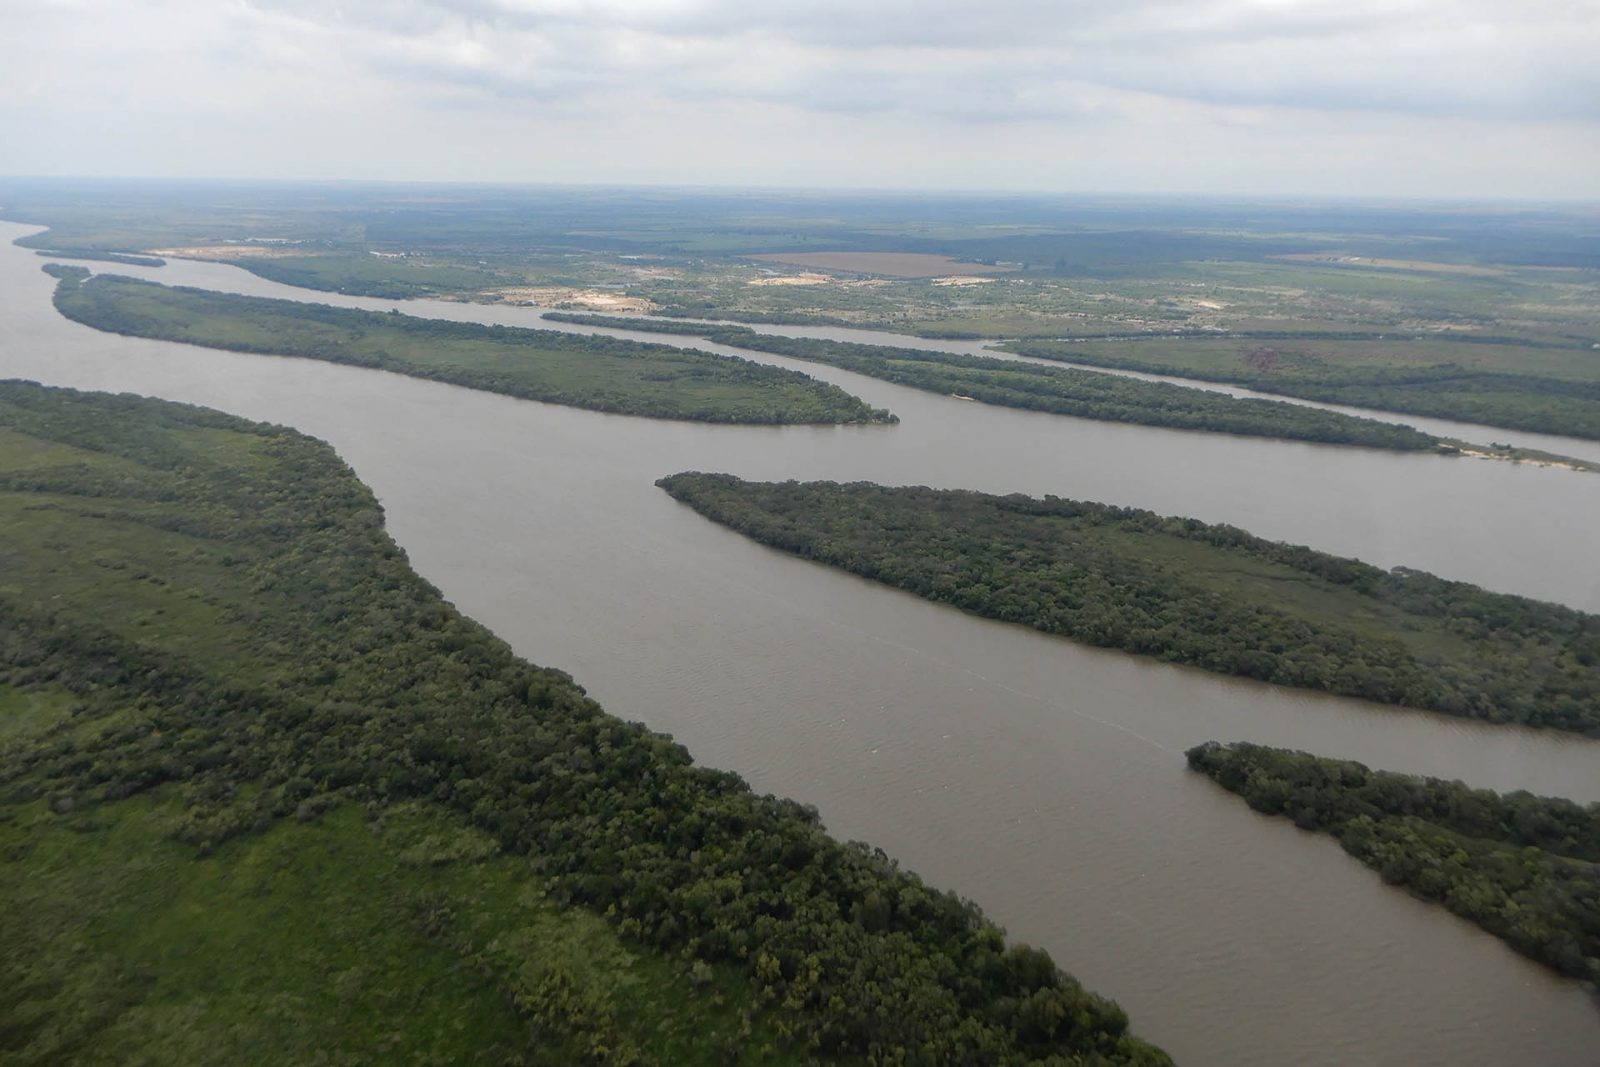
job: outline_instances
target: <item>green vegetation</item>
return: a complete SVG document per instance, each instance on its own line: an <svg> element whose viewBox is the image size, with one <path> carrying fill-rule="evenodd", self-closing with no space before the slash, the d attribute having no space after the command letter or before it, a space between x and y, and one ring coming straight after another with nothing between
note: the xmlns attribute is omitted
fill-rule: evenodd
<svg viewBox="0 0 1600 1067"><path fill-rule="evenodd" d="M551 320L700 337L717 343L817 362L918 389L1004 406L1107 421L1401 450L1449 449L1445 442L1408 427L1280 402L1229 397L1225 394L1070 368L1059 368L1001 358L973 356L810 338L794 338L756 332L746 327L675 322L670 320L546 313Z"/></svg>
<svg viewBox="0 0 1600 1067"><path fill-rule="evenodd" d="M627 295L655 314L745 322L858 326L930 337L1041 339L1142 338L1162 348L1180 334L1246 351L1263 347L1293 352L1299 340L1351 341L1329 361L1409 360L1423 348L1439 348L1429 362L1509 375L1535 374L1555 345L1582 359L1600 339L1600 215L1592 205L1468 207L1030 197L542 189L475 186L86 182L0 178L0 216L51 226L20 241L30 248L140 252L174 248L310 289L395 297L429 295L583 308L588 290ZM1464 379L1443 372L1436 382L1333 382L1350 389L1317 388L1319 398L1534 430L1579 425L1593 407L1519 381ZM1007 268L997 279L861 277L847 271L796 277L799 268L747 259L747 255L840 253L931 255ZM1506 358L1491 369L1463 349L1478 342L1498 342ZM1205 361L1187 347L1164 372L1194 376Z"/></svg>
<svg viewBox="0 0 1600 1067"><path fill-rule="evenodd" d="M1166 1057L1127 1033L1124 1013L1063 975L1042 951L1007 944L972 904L928 887L877 851L833 841L804 806L754 793L735 775L696 767L670 739L608 716L561 672L533 667L441 599L384 533L379 505L327 446L288 430L171 403L0 383L0 777L0 1047L9 1062L340 1062L360 1055L397 1062L664 1063L772 1062L1166 1064Z"/></svg>
<svg viewBox="0 0 1600 1067"><path fill-rule="evenodd" d="M31 248L145 250L178 247L228 259L247 270L316 289L387 295L430 293L496 299L498 290L515 286L600 287L649 301L663 313L746 322L836 323L931 336L1058 338L1199 331L1310 331L1378 335L1497 335L1535 342L1595 335L1600 307L1600 216L1591 205L1482 207L1138 200L1119 198L595 190L472 186L37 181L0 177L0 216L51 227L21 240ZM1001 280L976 284L835 274L794 285L791 268L741 258L753 254L831 252L934 255L1013 268Z"/></svg>
<svg viewBox="0 0 1600 1067"><path fill-rule="evenodd" d="M710 518L768 545L982 615L1082 641L1235 675L1494 722L1509 722L1600 735L1600 617L1403 569L1384 571L1357 561L1253 537L1236 528L1094 503L855 483L749 483L727 475L684 473L657 482L670 494Z"/></svg>
<svg viewBox="0 0 1600 1067"><path fill-rule="evenodd" d="M363 252L311 252L297 255L228 258L224 260L275 282L316 290L391 299L405 299L444 294L481 291L518 284L522 279L520 274L476 265L408 256L397 253L390 256L376 256Z"/></svg>
<svg viewBox="0 0 1600 1067"><path fill-rule="evenodd" d="M1600 982L1600 804L1582 807L1571 802L1519 792L1504 795L1451 782L1370 770L1362 764L1242 743L1223 746L1211 741L1188 751L1188 764L1246 800L1257 811L1292 818L1300 828L1334 834L1346 851L1379 872L1387 883L1403 886L1422 899L1438 902L1507 942L1518 951L1572 978Z"/></svg>
<svg viewBox="0 0 1600 1067"><path fill-rule="evenodd" d="M1526 431L1600 439L1600 355L1586 339L1511 344L1500 338L1443 340L1437 339L1347 340L1325 337L1279 337L1258 335L1238 338L1133 339L1095 342L1014 342L1006 347L1020 354L1106 367L1244 385L1257 390L1318 401L1452 419Z"/></svg>
<svg viewBox="0 0 1600 1067"><path fill-rule="evenodd" d="M74 284L80 283L90 277L91 273L87 268L73 265L51 263L42 267L43 272L62 281Z"/></svg>
<svg viewBox="0 0 1600 1067"><path fill-rule="evenodd" d="M706 421L756 423L832 423L893 421L893 417L832 386L798 373L739 359L652 345L544 331L442 321L174 287L103 274L85 282L62 276L55 297L56 307L68 318L106 331L248 352L297 356L390 371L523 398L623 414Z"/></svg>
<svg viewBox="0 0 1600 1067"><path fill-rule="evenodd" d="M749 1017L755 1002L733 967L706 968L696 985L689 966L663 953L630 946L599 916L551 902L546 881L439 804L409 803L316 811L231 838L204 857L174 835L185 825L184 803L172 789L78 810L51 811L44 803L16 807L0 826L0 848L11 861L0 868L0 935L9 950L0 964L0 1056L16 1064L161 1062L192 1064L354 1063L375 1058L407 1062L564 1064L586 1062L718 1063L741 1045L775 1062L800 1064L803 1057L776 1049L770 1025Z"/></svg>

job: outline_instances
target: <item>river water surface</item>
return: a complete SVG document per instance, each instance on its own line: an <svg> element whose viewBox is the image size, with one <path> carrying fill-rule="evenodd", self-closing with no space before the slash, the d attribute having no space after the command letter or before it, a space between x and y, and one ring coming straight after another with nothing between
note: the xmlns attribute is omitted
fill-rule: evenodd
<svg viewBox="0 0 1600 1067"><path fill-rule="evenodd" d="M835 835L872 841L936 884L971 896L1018 938L1042 945L1089 985L1127 1006L1137 1029L1190 1065L1503 1064L1594 1065L1600 1045L1600 1012L1587 995L1446 912L1387 887L1329 840L1261 816L1183 766L1182 750L1205 739L1258 741L1504 788L1600 800L1600 743L1532 731L1491 727L1248 682L1087 648L975 618L765 549L700 518L651 485L658 476L687 469L728 471L749 478L855 479L1073 496L1234 523L1259 534L1600 611L1592 532L1600 528L1600 476L1504 464L1123 426L960 402L823 367L757 354L753 359L806 369L902 416L899 427L731 427L608 416L314 361L236 354L98 333L57 316L39 257L7 243L32 229L0 223L0 376L168 397L291 425L330 441L383 500L391 530L420 572L533 661L569 669L611 712L677 736L701 762L738 771L758 787L817 805ZM533 309L336 297L275 285L228 266L175 261L164 269L108 268L173 283L486 322L535 324Z"/></svg>

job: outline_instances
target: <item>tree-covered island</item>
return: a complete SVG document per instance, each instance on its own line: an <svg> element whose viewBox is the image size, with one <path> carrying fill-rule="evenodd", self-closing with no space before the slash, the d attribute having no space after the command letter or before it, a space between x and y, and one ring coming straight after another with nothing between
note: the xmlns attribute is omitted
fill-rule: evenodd
<svg viewBox="0 0 1600 1067"><path fill-rule="evenodd" d="M1024 340L1005 345L1020 354L1087 365L1221 382L1308 400L1456 420L1523 431L1600 440L1600 360L1590 339L1570 336L1537 341L1527 338L1409 336L1386 339L1384 334L1358 336L1332 331L1315 334L1259 334L1234 337L1127 338L1069 341Z"/></svg>
<svg viewBox="0 0 1600 1067"><path fill-rule="evenodd" d="M1600 982L1600 805L1581 806L1563 799L1469 788L1461 783L1371 770L1359 763L1244 743L1221 745L1211 741L1188 751L1188 765L1245 799L1254 810L1293 819L1302 829L1330 833L1350 853L1389 881L1446 908L1508 942L1516 950L1572 978Z"/></svg>
<svg viewBox="0 0 1600 1067"><path fill-rule="evenodd" d="M551 331L462 323L169 286L118 276L63 275L59 270L55 306L68 318L104 331L253 353L296 356L383 370L517 397L615 413L661 418L736 423L876 423L896 420L835 386L796 372L740 359L671 347Z"/></svg>
<svg viewBox="0 0 1600 1067"><path fill-rule="evenodd" d="M1251 536L1238 528L1097 503L862 483L751 483L726 474L681 473L657 482L674 498L759 542L981 615L1092 644L1255 679L1499 723L1517 723L1600 736L1600 618L1561 606L1513 596L1403 568L1387 571L1353 560Z"/></svg>
<svg viewBox="0 0 1600 1067"><path fill-rule="evenodd" d="M1013 944L970 903L929 887L878 851L829 838L810 808L753 792L734 774L698 767L672 740L608 715L562 672L532 666L443 600L385 533L379 504L327 445L291 431L180 404L0 382L0 946L0 1048L7 1063L128 1062L243 1064L393 1062L569 1064L890 1063L1164 1065L1168 1057L1128 1033L1124 1013L1062 973L1044 952Z"/></svg>
<svg viewBox="0 0 1600 1067"><path fill-rule="evenodd" d="M1455 451L1455 445L1409 427L1285 402L1235 397L1217 392L1068 367L1055 367L999 357L972 356L898 347L760 333L746 326L681 322L663 318L631 318L551 312L544 317L553 321L698 337L717 343L820 363L913 388L1008 407L1124 423L1406 451Z"/></svg>

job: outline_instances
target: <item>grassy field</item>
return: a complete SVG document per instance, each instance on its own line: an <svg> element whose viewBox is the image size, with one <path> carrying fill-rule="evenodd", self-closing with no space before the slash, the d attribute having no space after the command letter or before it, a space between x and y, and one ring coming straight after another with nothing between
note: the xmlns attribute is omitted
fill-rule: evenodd
<svg viewBox="0 0 1600 1067"><path fill-rule="evenodd" d="M1 826L0 939L8 948L0 968L0 1046L12 1064L84 1063L285 1064L382 1062L567 1064L581 1062L722 1063L730 1048L748 1048L759 1062L803 1063L802 1055L778 1049L769 1027L746 1019L751 1000L737 975L723 967L693 985L682 962L628 945L598 916L554 905L521 860L501 852L495 842L436 805L349 806L228 840L205 855L173 836L187 814L179 791L167 789L82 811L53 812L42 802L11 809ZM517 998L537 1004L542 1011L518 1010Z"/></svg>
<svg viewBox="0 0 1600 1067"><path fill-rule="evenodd" d="M1093 503L854 483L751 483L727 475L679 474L657 483L695 510L766 544L986 616L1093 643L1230 674L1497 722L1515 722L1600 735L1600 617L1404 570L1385 571L1351 560L1251 537L1238 529Z"/></svg>
<svg viewBox="0 0 1600 1067"><path fill-rule="evenodd" d="M970 904L931 888L867 848L834 842L808 808L751 791L736 775L699 768L669 739L608 716L563 673L531 666L442 600L384 533L377 501L325 445L287 430L179 404L0 382L0 945L0 1059L7 1063L363 1063L692 1064L902 1061L1085 1062L1161 1067L1168 1059L1127 1032L1127 1017L1028 947L1013 945Z"/></svg>
<svg viewBox="0 0 1600 1067"><path fill-rule="evenodd" d="M217 257L270 280L309 289L395 299L482 292L523 283L527 276L525 272L429 256L411 256L400 252L378 257L369 252L307 251L275 256Z"/></svg>
<svg viewBox="0 0 1600 1067"><path fill-rule="evenodd" d="M165 286L103 274L87 281L62 276L55 305L68 317L103 330L247 352L300 356L381 369L519 397L623 414L705 421L753 423L891 422L893 417L832 386L798 373L738 359L653 345L545 331L461 324Z"/></svg>

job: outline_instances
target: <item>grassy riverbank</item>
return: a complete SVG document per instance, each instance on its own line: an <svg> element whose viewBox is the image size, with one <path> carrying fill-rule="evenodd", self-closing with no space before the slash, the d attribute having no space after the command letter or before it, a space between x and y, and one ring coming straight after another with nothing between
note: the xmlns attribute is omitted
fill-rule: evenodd
<svg viewBox="0 0 1600 1067"><path fill-rule="evenodd" d="M378 504L327 446L288 430L165 402L0 382L0 920L0 1038L11 1062L286 1063L354 1060L560 1064L919 1061L927 1062L1164 1064L1167 1058L1126 1033L1124 1014L1059 972L1044 953L1012 945L968 903L930 888L868 848L836 843L801 805L755 794L735 775L699 768L671 740L607 715L562 673L528 665L419 578L385 532Z"/></svg>
<svg viewBox="0 0 1600 1067"><path fill-rule="evenodd" d="M55 306L68 318L105 331L254 353L298 356L395 372L518 397L614 413L684 420L743 423L860 423L893 421L893 417L832 386L798 373L742 360L668 347L545 331L451 322L174 287L104 274L86 280L58 273Z"/></svg>
<svg viewBox="0 0 1600 1067"><path fill-rule="evenodd" d="M1600 735L1600 617L1402 569L1389 571L1300 547L1265 541L1235 528L1094 503L854 483L752 483L726 475L687 473L657 483L678 500L760 542L982 615L1078 640L1234 675L1494 722L1512 722Z"/></svg>
<svg viewBox="0 0 1600 1067"><path fill-rule="evenodd" d="M1280 402L1235 398L1219 393L1089 371L1040 365L1005 359L760 333L746 327L647 319L551 313L552 320L704 338L711 341L821 363L914 388L998 405L1123 423L1410 451L1451 448L1446 443L1412 428Z"/></svg>
<svg viewBox="0 0 1600 1067"><path fill-rule="evenodd" d="M1256 811L1291 818L1303 829L1330 833L1349 852L1390 882L1437 903L1499 937L1520 952L1572 978L1600 982L1600 805L1581 806L1561 799L1471 789L1461 783L1370 770L1362 764L1242 743L1225 746L1209 743L1188 751L1189 765L1245 799Z"/></svg>
<svg viewBox="0 0 1600 1067"><path fill-rule="evenodd" d="M1587 339L1565 337L1541 341L1435 337L1382 339L1267 335L1235 338L1137 338L1097 341L1022 341L1005 346L1020 354L1089 365L1228 383L1302 399L1455 420L1521 431L1600 439L1600 354Z"/></svg>

